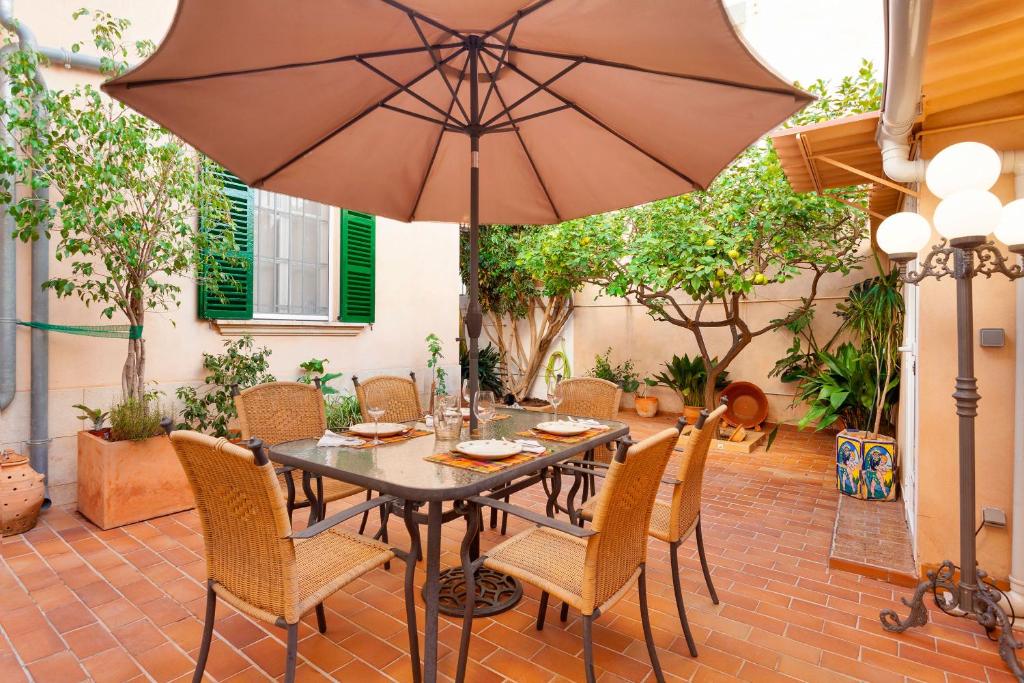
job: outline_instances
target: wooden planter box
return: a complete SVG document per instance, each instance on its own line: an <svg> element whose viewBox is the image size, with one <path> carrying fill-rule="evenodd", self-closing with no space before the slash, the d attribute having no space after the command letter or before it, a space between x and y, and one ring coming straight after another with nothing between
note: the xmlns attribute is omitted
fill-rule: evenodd
<svg viewBox="0 0 1024 683"><path fill-rule="evenodd" d="M139 441L107 441L103 432L80 431L78 435L78 510L87 518L102 529L108 529L193 508L195 504L189 483L168 437L163 435Z"/></svg>

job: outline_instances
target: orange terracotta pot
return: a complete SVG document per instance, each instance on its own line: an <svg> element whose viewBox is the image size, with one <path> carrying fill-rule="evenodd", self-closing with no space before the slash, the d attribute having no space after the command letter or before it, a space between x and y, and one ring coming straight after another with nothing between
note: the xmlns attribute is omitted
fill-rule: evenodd
<svg viewBox="0 0 1024 683"><path fill-rule="evenodd" d="M0 526L0 535L7 536L23 533L33 528L36 524L39 512L44 500L44 476L32 470L27 457L6 450L0 456Z"/></svg>
<svg viewBox="0 0 1024 683"><path fill-rule="evenodd" d="M78 510L87 518L102 529L108 529L193 508L195 504L192 492L184 472L168 437L163 435L139 441L106 441L101 434L81 430L78 434Z"/></svg>
<svg viewBox="0 0 1024 683"><path fill-rule="evenodd" d="M682 414L685 419L687 425L695 425L704 406L693 406L685 405Z"/></svg>
<svg viewBox="0 0 1024 683"><path fill-rule="evenodd" d="M656 416L658 412L659 402L658 397L651 396L643 397L638 396L634 398L634 405L636 413L641 417L647 418Z"/></svg>

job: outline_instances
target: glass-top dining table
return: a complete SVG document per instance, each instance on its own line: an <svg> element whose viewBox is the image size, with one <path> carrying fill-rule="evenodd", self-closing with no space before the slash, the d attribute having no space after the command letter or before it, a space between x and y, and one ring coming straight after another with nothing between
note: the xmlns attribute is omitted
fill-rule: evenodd
<svg viewBox="0 0 1024 683"><path fill-rule="evenodd" d="M437 439L433 434L366 448L340 447L318 447L316 438L278 444L270 449L270 458L277 463L301 469L310 476L319 475L362 486L369 490L400 499L395 507L400 509L415 550L420 548L419 524L426 524L426 541L423 551L426 567L426 578L423 593L425 609L423 676L427 683L436 682L437 668L439 603L442 590L440 559L442 524L465 515L467 509L460 504L464 499L489 492L496 500L541 482L543 473L550 467L569 458L586 454L596 448L625 437L630 429L625 423L612 420L600 421L609 428L575 443L520 436L541 422L551 419L550 414L516 409L498 409L498 418L487 424L486 438L537 439L548 451L532 459L494 472L484 473L427 460L432 455L448 452L457 441ZM477 524L467 524L467 535L462 546L478 542L472 530ZM407 595L411 594L412 570L406 573Z"/></svg>

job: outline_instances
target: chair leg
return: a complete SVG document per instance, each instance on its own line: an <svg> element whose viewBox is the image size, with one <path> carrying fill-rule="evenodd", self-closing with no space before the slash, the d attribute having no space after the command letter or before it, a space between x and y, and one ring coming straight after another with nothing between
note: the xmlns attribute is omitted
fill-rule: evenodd
<svg viewBox="0 0 1024 683"><path fill-rule="evenodd" d="M536 625L536 629L539 631L543 630L548 603L549 595L545 590L541 595Z"/></svg>
<svg viewBox="0 0 1024 683"><path fill-rule="evenodd" d="M642 567L638 582L639 600L642 624L648 652L654 674L658 683L664 683L665 679L659 661L651 627L647 601L646 572L646 568Z"/></svg>
<svg viewBox="0 0 1024 683"><path fill-rule="evenodd" d="M216 595L210 583L208 581L206 610L204 626L202 637L200 650L193 679L193 683L200 683L203 677L209 653L212 637L215 619L216 603Z"/></svg>
<svg viewBox="0 0 1024 683"><path fill-rule="evenodd" d="M678 548L680 544L677 542L670 545L671 570L677 610L689 651L691 656L697 657L698 655L694 640L686 617L680 581L678 554Z"/></svg>
<svg viewBox="0 0 1024 683"><path fill-rule="evenodd" d="M295 679L298 639L298 623L287 625L287 648L285 678L285 683L294 683Z"/></svg>
<svg viewBox="0 0 1024 683"><path fill-rule="evenodd" d="M704 548L702 533L701 521L699 516L696 527L696 541L700 560L706 584L708 588L713 604L719 604L719 599L713 584L708 565Z"/></svg>
<svg viewBox="0 0 1024 683"><path fill-rule="evenodd" d="M507 532L508 512L503 510L501 520L500 535L505 536ZM504 500L505 503L509 503L510 497L506 496ZM493 507L491 511L494 511Z"/></svg>
<svg viewBox="0 0 1024 683"><path fill-rule="evenodd" d="M388 504L384 504L379 507L380 521L381 521L380 532L381 541L386 544L388 543L388 521L390 516L390 512ZM390 570L390 562L384 562L384 569L388 571Z"/></svg>
<svg viewBox="0 0 1024 683"><path fill-rule="evenodd" d="M318 629L321 634L326 633L327 629L325 610L322 602L316 606L315 610L317 619Z"/></svg>
<svg viewBox="0 0 1024 683"><path fill-rule="evenodd" d="M568 603L563 603L560 610L560 621L563 623L567 621L568 615L569 607Z"/></svg>
<svg viewBox="0 0 1024 683"><path fill-rule="evenodd" d="M587 683L595 683L596 680L594 668L593 654L592 633L593 615L583 615L584 663L586 679Z"/></svg>
<svg viewBox="0 0 1024 683"><path fill-rule="evenodd" d="M367 524L368 524L369 510L368 510L363 513L358 531L361 536L365 531ZM372 499L373 492L367 489L366 494L366 500L368 501Z"/></svg>
<svg viewBox="0 0 1024 683"><path fill-rule="evenodd" d="M491 508L490 514L489 527L491 529L496 529L498 522L498 510L495 508Z"/></svg>

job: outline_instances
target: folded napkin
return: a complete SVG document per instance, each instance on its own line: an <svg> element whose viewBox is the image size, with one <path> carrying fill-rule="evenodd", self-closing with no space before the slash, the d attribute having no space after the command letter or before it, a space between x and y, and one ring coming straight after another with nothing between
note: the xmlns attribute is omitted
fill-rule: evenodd
<svg viewBox="0 0 1024 683"><path fill-rule="evenodd" d="M546 447L541 445L538 441L530 439L518 439L514 442L521 445L524 451L530 453L541 454L547 451Z"/></svg>
<svg viewBox="0 0 1024 683"><path fill-rule="evenodd" d="M356 437L340 435L330 430L325 430L324 434L317 443L317 447L330 447L359 446L364 444L366 440Z"/></svg>

